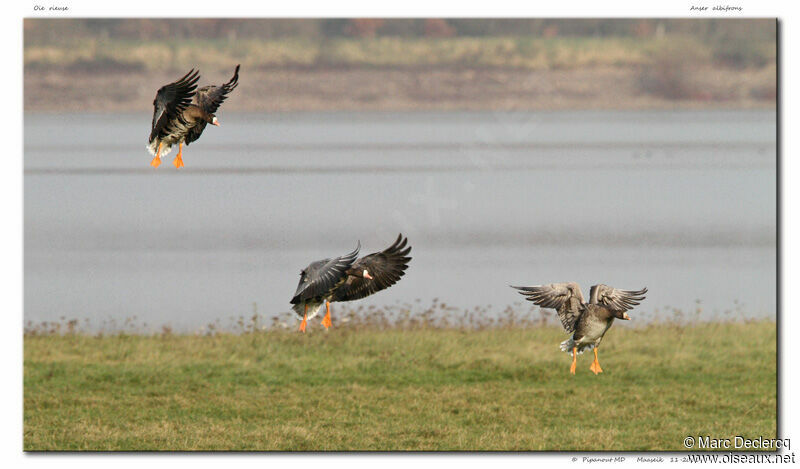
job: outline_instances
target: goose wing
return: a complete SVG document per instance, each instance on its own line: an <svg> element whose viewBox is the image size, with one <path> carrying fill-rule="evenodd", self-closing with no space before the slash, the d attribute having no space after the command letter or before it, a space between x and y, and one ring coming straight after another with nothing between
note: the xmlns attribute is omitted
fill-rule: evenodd
<svg viewBox="0 0 800 469"><path fill-rule="evenodd" d="M355 250L343 256L314 262L304 269L301 274L297 289L290 303L293 304L298 304L311 299L327 297L333 290L346 276L346 272L351 266L356 259L360 248L360 242Z"/></svg>
<svg viewBox="0 0 800 469"><path fill-rule="evenodd" d="M411 250L411 246L407 246L407 239L401 233L393 244L384 250L365 256L354 263L351 269L360 272L367 269L372 279L353 276L348 276L347 280L336 289L332 301L350 301L360 299L387 288L397 283L404 274L411 259L408 255Z"/></svg>
<svg viewBox="0 0 800 469"><path fill-rule="evenodd" d="M227 97L230 92L238 86L238 73L241 65L237 65L235 69L234 74L230 81L220 86L211 85L200 88L195 95L195 103L207 113L215 113L221 104Z"/></svg>
<svg viewBox="0 0 800 469"><path fill-rule="evenodd" d="M590 303L603 305L617 311L626 311L631 309L643 300L648 290L645 288L637 291L621 290L602 284L591 286L590 295Z"/></svg>
<svg viewBox="0 0 800 469"><path fill-rule="evenodd" d="M199 71L192 69L191 71L178 80L162 87L158 90L153 103L154 107L154 111L149 141L153 142L155 138L164 136L169 132L172 125L191 102L192 98L195 94L196 84L199 78Z"/></svg>
<svg viewBox="0 0 800 469"><path fill-rule="evenodd" d="M238 84L238 74L240 65L237 65L233 76L230 81L220 86L210 85L200 88L195 95L194 99L194 103L204 111L209 114L215 113L227 96ZM205 121L201 121L189 131L185 141L187 145L192 142L198 139L207 125Z"/></svg>
<svg viewBox="0 0 800 469"><path fill-rule="evenodd" d="M584 299L582 293L578 284L573 282L566 282L562 283L554 283L547 285L541 285L526 287L511 286L520 292L526 299L543 308L551 308L556 310L563 327L568 332L573 332L580 316L584 310Z"/></svg>

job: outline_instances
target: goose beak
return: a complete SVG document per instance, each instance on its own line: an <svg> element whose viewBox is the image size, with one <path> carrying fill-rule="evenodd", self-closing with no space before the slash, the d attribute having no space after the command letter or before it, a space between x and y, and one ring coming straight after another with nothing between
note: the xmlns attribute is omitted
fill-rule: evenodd
<svg viewBox="0 0 800 469"><path fill-rule="evenodd" d="M364 270L363 275L364 278L367 279L372 280L373 278L368 272L367 270Z"/></svg>
<svg viewBox="0 0 800 469"><path fill-rule="evenodd" d="M631 319L629 315L626 313L623 314L623 319L625 320L629 320Z"/></svg>
<svg viewBox="0 0 800 469"><path fill-rule="evenodd" d="M219 126L220 126L220 125L217 118L215 116L212 121L212 125Z"/></svg>

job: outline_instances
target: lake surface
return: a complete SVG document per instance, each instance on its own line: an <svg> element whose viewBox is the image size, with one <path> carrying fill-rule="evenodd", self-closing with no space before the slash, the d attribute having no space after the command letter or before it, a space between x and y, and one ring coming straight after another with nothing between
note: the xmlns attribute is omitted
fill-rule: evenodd
<svg viewBox="0 0 800 469"><path fill-rule="evenodd" d="M646 312L676 308L693 311L700 302L704 319L735 309L748 318L776 317L776 124L774 111L361 113L225 114L223 109L220 128L208 128L201 139L184 149L185 168L177 171L171 164L175 150L154 170L146 149L150 114L26 114L25 119L24 233L25 249L25 321L39 322L68 318L123 321L134 316L141 322L192 331L217 319L252 315L255 305L262 316L285 315L301 269L311 261L349 252L360 239L363 255L387 247L400 231L409 236L413 258L406 276L396 285L356 304L390 305L417 300L425 307L435 298L458 307L490 306L498 311L520 299L507 285L578 281L587 295L590 284L605 283L619 288L651 290L640 310Z"/></svg>

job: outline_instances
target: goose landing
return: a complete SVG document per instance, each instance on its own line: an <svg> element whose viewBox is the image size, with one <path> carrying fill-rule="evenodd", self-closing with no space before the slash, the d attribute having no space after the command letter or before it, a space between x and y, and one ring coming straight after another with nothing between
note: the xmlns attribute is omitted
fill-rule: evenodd
<svg viewBox="0 0 800 469"><path fill-rule="evenodd" d="M572 354L571 374L576 374L577 356L585 350L594 350L594 358L590 370L596 375L603 372L598 359L598 348L606 332L613 323L614 319L628 320L632 318L626 313L644 299L647 288L636 291L619 290L602 284L592 286L590 292L590 300L587 304L577 283L568 282L526 287L515 287L526 299L543 308L554 308L565 330L574 333L571 337L560 344L561 350Z"/></svg>
<svg viewBox="0 0 800 469"><path fill-rule="evenodd" d="M324 302L326 311L321 324L327 329L332 326L330 303L358 300L394 285L405 273L411 258L407 256L411 249L407 244L407 239L400 234L395 242L385 250L368 255L356 260L360 247L360 241L354 251L340 257L313 262L300 272L301 277L295 294L290 302L295 313L302 319L300 331L305 332L307 321L317 315Z"/></svg>

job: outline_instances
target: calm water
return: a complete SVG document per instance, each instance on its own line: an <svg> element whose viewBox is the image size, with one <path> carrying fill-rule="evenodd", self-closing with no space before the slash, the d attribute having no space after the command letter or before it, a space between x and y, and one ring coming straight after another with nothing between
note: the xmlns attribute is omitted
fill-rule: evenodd
<svg viewBox="0 0 800 469"><path fill-rule="evenodd" d="M25 120L25 319L37 322L63 317L121 321L133 316L152 325L165 324L191 331L214 320L253 314L253 303L264 316L286 312L301 269L313 260L349 252L360 238L364 254L386 247L401 230L413 245L411 268L399 284L360 303L382 305L419 300L426 306L434 297L456 306L492 305L494 311L519 300L507 285L576 280L585 287L601 282L624 288L650 287L643 311L674 307L693 310L700 299L706 317L736 308L751 317L774 317L776 305L776 168L774 111L713 112L377 113L220 114L222 127L207 129L202 139L184 150L185 169L175 171L170 154L159 169L151 168L145 147L151 115L75 114L65 115L27 114Z"/></svg>

